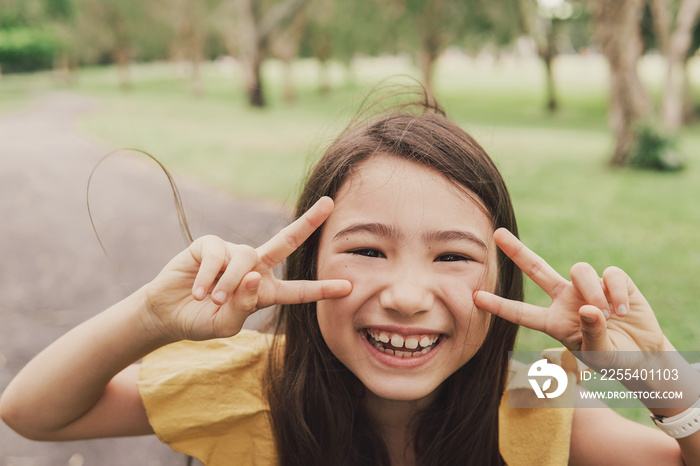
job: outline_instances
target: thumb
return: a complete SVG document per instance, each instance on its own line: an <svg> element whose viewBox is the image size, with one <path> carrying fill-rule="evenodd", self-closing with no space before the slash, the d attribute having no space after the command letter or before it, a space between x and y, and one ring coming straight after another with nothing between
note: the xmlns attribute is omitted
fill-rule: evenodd
<svg viewBox="0 0 700 466"><path fill-rule="evenodd" d="M607 323L604 314L598 307L590 305L585 305L580 308L579 313L582 337L581 351L608 351L610 347L610 343L607 333Z"/></svg>

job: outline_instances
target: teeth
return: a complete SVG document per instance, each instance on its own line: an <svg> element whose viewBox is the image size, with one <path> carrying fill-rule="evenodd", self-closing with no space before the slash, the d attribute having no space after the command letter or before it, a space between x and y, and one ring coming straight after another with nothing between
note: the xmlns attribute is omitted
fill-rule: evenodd
<svg viewBox="0 0 700 466"><path fill-rule="evenodd" d="M404 343L404 338L397 334L394 334L391 338L391 342L392 346L397 347L403 347Z"/></svg>
<svg viewBox="0 0 700 466"><path fill-rule="evenodd" d="M387 332L368 329L368 334L374 341L374 346L379 350L400 357L411 357L425 354L431 350L433 345L438 341L439 336L432 336L426 335L422 337L416 336L404 337L398 334L392 334ZM415 351L405 351L388 349L383 345L389 343L396 348L405 348L408 350L417 350Z"/></svg>

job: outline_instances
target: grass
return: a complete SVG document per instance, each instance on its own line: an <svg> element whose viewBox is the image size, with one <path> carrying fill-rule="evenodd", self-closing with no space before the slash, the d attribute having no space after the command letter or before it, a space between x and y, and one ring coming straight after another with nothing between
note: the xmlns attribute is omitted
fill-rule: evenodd
<svg viewBox="0 0 700 466"><path fill-rule="evenodd" d="M544 111L543 69L537 61L504 57L496 63L482 56L475 59L452 56L440 63L436 73L436 90L449 115L477 138L497 162L512 192L523 240L565 276L573 263L587 260L600 272L608 265L618 265L629 273L651 303L667 336L679 350L697 350L700 332L696 298L700 257L697 228L700 224L700 135L697 124L683 131L680 149L688 159L688 168L681 173L665 174L610 168L606 165L613 143L606 124L607 68L597 56L560 57L555 65L561 108L555 116ZM206 95L197 99L190 93L187 79L174 77L174 68L166 63L134 67L134 88L126 93L118 91L113 69L94 69L82 71L75 91L99 98L100 108L80 120L80 128L103 141L108 148L136 147L150 152L175 172L192 176L239 196L262 198L290 206L294 201L299 183L308 166L346 121L365 92L382 77L399 74L416 75L406 58L357 61L352 75L336 64L330 69L334 92L322 97L316 90L316 63L302 60L293 66L299 100L293 104L283 103L280 84L282 65L271 61L264 70L270 107L256 111L245 106L240 76L236 68L212 64L206 67ZM6 76L0 84L0 113L4 106L15 107L47 79L36 74L29 85L19 77ZM518 339L518 350L538 350L559 344L543 334L523 329ZM663 79L658 60L652 57L641 64L642 74L655 95ZM527 301L546 306L549 299L531 283L527 283ZM700 79L699 62L692 71L696 84ZM629 417L643 419L639 409Z"/></svg>

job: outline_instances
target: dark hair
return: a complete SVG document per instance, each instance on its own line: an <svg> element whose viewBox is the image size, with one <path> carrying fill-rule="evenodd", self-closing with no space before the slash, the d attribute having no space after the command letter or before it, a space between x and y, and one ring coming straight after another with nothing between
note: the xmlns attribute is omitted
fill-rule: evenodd
<svg viewBox="0 0 700 466"><path fill-rule="evenodd" d="M282 465L336 465L389 464L388 452L376 426L360 404L365 387L331 352L324 341L317 320L315 303L281 306L276 329L277 336L271 352L266 377L273 429L280 461ZM376 154L390 154L428 167L479 198L494 228L505 227L517 235L517 226L509 194L501 176L491 159L473 138L448 119L434 100L425 93L420 101L395 107L391 113L366 121L355 120L329 147L310 173L296 207L297 218L323 196L334 198L343 184L362 162ZM482 346L472 358L441 385L440 394L433 403L418 415L414 444L416 463L420 465L470 464L487 465L503 464L498 447L498 409L505 387L509 352L514 347L517 325L494 316ZM316 232L286 260L286 280L312 280L316 278L320 231ZM496 293L509 299L523 300L523 277L519 270L499 249Z"/></svg>

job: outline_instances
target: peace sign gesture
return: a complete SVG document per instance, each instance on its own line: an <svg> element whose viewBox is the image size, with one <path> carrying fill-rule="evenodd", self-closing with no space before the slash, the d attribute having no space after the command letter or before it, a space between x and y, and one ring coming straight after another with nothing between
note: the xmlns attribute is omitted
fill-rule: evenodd
<svg viewBox="0 0 700 466"><path fill-rule="evenodd" d="M651 308L641 293L624 271L616 267L608 267L600 278L593 267L585 263L575 264L570 270L571 281L566 280L545 261L519 241L514 235L502 227L494 233L494 240L504 253L552 299L552 304L545 308L517 301L508 300L484 291L475 292L475 304L481 309L515 323L550 335L572 351L662 351L664 344L664 336Z"/></svg>
<svg viewBox="0 0 700 466"><path fill-rule="evenodd" d="M256 249L249 246L229 243L215 236L205 236L197 239L189 247L174 258L147 287L147 296L145 325L158 338L174 341L185 339L198 340L232 336L239 332L246 318L259 309L277 304L296 304L346 296L352 289L348 280L287 281L277 279L273 272L275 267L294 251L323 223L333 210L333 201L327 197L323 197L298 219L283 229L264 244Z"/></svg>

